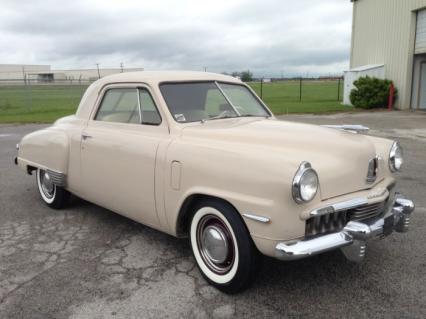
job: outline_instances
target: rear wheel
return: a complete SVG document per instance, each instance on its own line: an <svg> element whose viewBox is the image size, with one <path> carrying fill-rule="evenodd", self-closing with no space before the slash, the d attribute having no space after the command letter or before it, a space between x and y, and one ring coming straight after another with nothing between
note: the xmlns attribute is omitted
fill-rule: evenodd
<svg viewBox="0 0 426 319"><path fill-rule="evenodd" d="M219 289L227 293L235 293L240 291L247 287L252 281L256 273L259 260L259 254L253 243L246 227L241 218L234 208L228 204L219 201L211 200L207 200L197 205L190 227L190 235L192 250L199 269L207 281Z"/></svg>
<svg viewBox="0 0 426 319"><path fill-rule="evenodd" d="M58 186L53 183L51 177L47 171L41 169L37 169L37 184L39 192L43 200L48 206L52 208L59 209L65 206L69 200L70 194L68 191L63 188Z"/></svg>

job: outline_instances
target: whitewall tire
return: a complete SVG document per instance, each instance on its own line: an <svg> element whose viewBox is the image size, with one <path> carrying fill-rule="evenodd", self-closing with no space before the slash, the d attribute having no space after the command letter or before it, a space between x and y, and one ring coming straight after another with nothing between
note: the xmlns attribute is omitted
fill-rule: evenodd
<svg viewBox="0 0 426 319"><path fill-rule="evenodd" d="M231 205L224 202L213 200L207 200L196 205L190 227L190 238L193 254L199 269L207 281L223 291L229 293L235 293L244 289L250 284L257 270L259 254L254 245L246 227L240 216Z"/></svg>
<svg viewBox="0 0 426 319"><path fill-rule="evenodd" d="M66 205L69 199L70 195L68 191L63 188L58 186L53 183L49 174L46 170L41 169L37 169L36 177L37 179L37 183L38 189L42 199L49 207L57 209L61 208Z"/></svg>

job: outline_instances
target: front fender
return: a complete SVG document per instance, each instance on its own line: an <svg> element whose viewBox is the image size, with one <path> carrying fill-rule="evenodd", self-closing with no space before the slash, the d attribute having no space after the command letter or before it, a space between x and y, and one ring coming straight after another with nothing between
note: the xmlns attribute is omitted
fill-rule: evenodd
<svg viewBox="0 0 426 319"><path fill-rule="evenodd" d="M176 234L176 227L182 205L190 196L196 195L216 197L224 200L231 204L239 212L252 236L278 240L298 238L304 234L305 224L297 212L302 209L293 201L291 193L291 183L298 164L291 161L284 154L270 150L270 156L265 157L265 152L255 151L244 146L234 145L225 148L217 146L211 143L199 145L179 141L171 144L168 151L165 170L165 209L168 226L172 234ZM270 220L267 224L244 217L245 214L262 216ZM178 174L172 172L172 162L181 162L181 169ZM178 180L173 179L177 176Z"/></svg>

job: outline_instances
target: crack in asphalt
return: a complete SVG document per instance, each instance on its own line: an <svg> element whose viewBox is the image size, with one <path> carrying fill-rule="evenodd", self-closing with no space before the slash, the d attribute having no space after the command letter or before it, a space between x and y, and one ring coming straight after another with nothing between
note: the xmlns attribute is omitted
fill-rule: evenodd
<svg viewBox="0 0 426 319"><path fill-rule="evenodd" d="M25 221L10 223L0 226L0 256L2 259L2 265L0 269L0 278L9 278L0 281L0 304L2 304L12 293L21 288L58 264L65 261L68 254L72 251L77 240L81 240L88 231L87 227L84 223L84 214L79 227L67 226L68 214L61 217L48 217L42 225L32 225ZM21 269L14 261L14 256L30 256L24 262L32 272L22 275Z"/></svg>

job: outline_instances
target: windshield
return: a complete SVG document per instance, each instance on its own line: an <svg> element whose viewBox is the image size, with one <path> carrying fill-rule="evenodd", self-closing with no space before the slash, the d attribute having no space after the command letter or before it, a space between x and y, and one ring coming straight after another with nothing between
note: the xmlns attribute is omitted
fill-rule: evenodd
<svg viewBox="0 0 426 319"><path fill-rule="evenodd" d="M166 83L160 85L160 89L170 111L176 121L182 123L211 120L225 118L230 118L250 116L268 117L270 114L254 95L254 94L243 85L217 82L192 82L190 83Z"/></svg>

